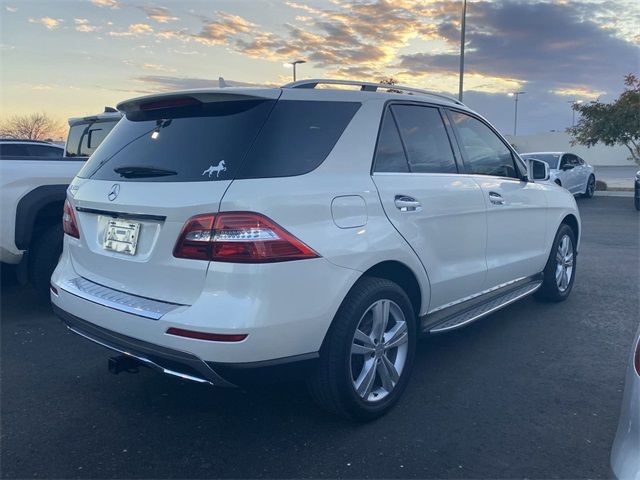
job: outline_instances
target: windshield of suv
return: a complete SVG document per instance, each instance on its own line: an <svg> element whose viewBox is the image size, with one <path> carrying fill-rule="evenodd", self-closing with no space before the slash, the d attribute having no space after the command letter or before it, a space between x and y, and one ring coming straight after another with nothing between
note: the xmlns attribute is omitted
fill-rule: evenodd
<svg viewBox="0 0 640 480"><path fill-rule="evenodd" d="M361 104L356 102L280 101L260 99L217 102L163 109L156 112L135 112L122 119L91 157L78 176L102 180L167 182L218 181L240 178L260 178L299 175L311 171L323 162Z"/></svg>
<svg viewBox="0 0 640 480"><path fill-rule="evenodd" d="M531 159L535 159L543 161L549 164L550 169L558 169L558 163L562 154L539 154L533 153L535 154L525 154L521 157L526 160Z"/></svg>

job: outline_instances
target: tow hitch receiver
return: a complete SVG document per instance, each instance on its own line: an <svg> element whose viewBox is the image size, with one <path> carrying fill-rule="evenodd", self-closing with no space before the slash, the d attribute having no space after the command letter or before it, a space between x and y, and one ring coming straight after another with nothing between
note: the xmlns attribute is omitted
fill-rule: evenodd
<svg viewBox="0 0 640 480"><path fill-rule="evenodd" d="M132 357L125 355L121 355L116 357L110 357L108 360L108 369L110 373L116 375L122 372L133 373L138 373L138 367L140 366L140 362L136 359Z"/></svg>

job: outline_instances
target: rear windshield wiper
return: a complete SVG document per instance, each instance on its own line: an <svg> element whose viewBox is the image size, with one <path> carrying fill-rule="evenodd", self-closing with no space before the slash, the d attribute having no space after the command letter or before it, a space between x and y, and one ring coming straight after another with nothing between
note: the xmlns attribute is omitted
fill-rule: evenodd
<svg viewBox="0 0 640 480"><path fill-rule="evenodd" d="M177 171L148 166L137 166L133 165L131 166L123 166L114 168L114 171L125 178L137 178L156 177L177 175Z"/></svg>

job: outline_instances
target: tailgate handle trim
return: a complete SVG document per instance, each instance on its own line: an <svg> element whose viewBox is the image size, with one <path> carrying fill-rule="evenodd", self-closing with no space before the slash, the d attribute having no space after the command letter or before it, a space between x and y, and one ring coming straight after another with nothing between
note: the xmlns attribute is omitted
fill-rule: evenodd
<svg viewBox="0 0 640 480"><path fill-rule="evenodd" d="M111 211L105 210L96 209L88 208L77 206L76 211L81 212L109 216L115 218L137 219L144 220L153 220L163 222L166 220L166 216L158 215L145 214L141 214L126 212Z"/></svg>

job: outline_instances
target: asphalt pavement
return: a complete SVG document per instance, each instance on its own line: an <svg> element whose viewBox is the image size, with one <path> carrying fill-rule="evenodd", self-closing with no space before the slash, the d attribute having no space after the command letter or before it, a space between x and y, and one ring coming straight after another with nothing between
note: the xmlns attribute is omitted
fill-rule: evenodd
<svg viewBox="0 0 640 480"><path fill-rule="evenodd" d="M420 343L411 382L399 404L386 417L361 426L318 411L301 384L279 384L243 390L219 390L147 371L115 376L107 372L108 351L69 333L47 308L34 304L32 291L18 286L7 269L2 273L1 308L1 445L0 468L2 478L299 478L308 477L383 478L594 478L610 476L609 454L618 419L626 364L639 317L640 217L629 198L599 197L579 201L584 230L573 295L562 304L543 304L529 298L458 331L425 339Z"/></svg>

